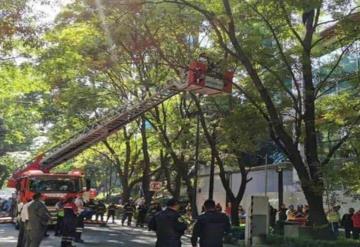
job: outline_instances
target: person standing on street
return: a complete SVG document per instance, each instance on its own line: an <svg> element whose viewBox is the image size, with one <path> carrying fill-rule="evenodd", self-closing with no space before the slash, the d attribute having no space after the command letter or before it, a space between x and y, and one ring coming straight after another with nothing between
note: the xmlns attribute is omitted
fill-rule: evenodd
<svg viewBox="0 0 360 247"><path fill-rule="evenodd" d="M138 210L138 214L136 223L136 227L141 226L139 227L144 227L145 221L147 210L146 204L144 202L142 203L138 206L137 212Z"/></svg>
<svg viewBox="0 0 360 247"><path fill-rule="evenodd" d="M89 212L87 218L87 219L91 221L92 219L93 215L96 215L96 206L97 206L94 200L95 199L90 199L86 206L87 206Z"/></svg>
<svg viewBox="0 0 360 247"><path fill-rule="evenodd" d="M360 210L359 210L352 216L353 226L353 238L357 240L358 238L359 240L360 228Z"/></svg>
<svg viewBox="0 0 360 247"><path fill-rule="evenodd" d="M18 238L17 247L25 247L26 245L27 234L26 227L26 223L27 223L29 219L28 210L29 205L34 201L30 200L27 203L23 204L23 205L19 210L20 217L19 222L19 233Z"/></svg>
<svg viewBox="0 0 360 247"><path fill-rule="evenodd" d="M56 211L57 219L55 227L55 236L61 236L62 234L63 227L64 211L64 204L63 200L59 200L55 205L55 206Z"/></svg>
<svg viewBox="0 0 360 247"><path fill-rule="evenodd" d="M162 208L159 202L153 202L150 206L149 211L148 209L147 215L145 219L146 223L148 224L150 221L157 213L162 211Z"/></svg>
<svg viewBox="0 0 360 247"><path fill-rule="evenodd" d="M15 229L19 230L20 229L20 225L21 217L20 215L23 207L24 205L24 203L19 200L21 199L18 199L17 204L16 214L15 225Z"/></svg>
<svg viewBox="0 0 360 247"><path fill-rule="evenodd" d="M26 225L28 235L26 247L39 247L42 240L43 240L47 227L49 221L51 217L49 212L47 208L44 203L40 200L42 195L39 193L35 193L33 197L33 201L28 207L28 213L29 219Z"/></svg>
<svg viewBox="0 0 360 247"><path fill-rule="evenodd" d="M193 232L191 239L192 246L195 247L197 246L198 238L200 238L200 247L223 247L223 238L225 233L229 233L231 227L229 219L226 214L217 211L216 206L214 201L210 199L204 202L205 214L200 215L194 227Z"/></svg>
<svg viewBox="0 0 360 247"><path fill-rule="evenodd" d="M345 231L345 237L347 238L351 238L351 234L353 233L353 222L352 217L354 214L354 210L355 209L351 208L349 209L349 213L343 215L341 222L341 225L344 227Z"/></svg>
<svg viewBox="0 0 360 247"><path fill-rule="evenodd" d="M124 226L125 221L127 218L127 225L130 226L131 226L132 219L135 209L135 207L132 201L129 202L124 205L124 213L122 219L122 226Z"/></svg>
<svg viewBox="0 0 360 247"><path fill-rule="evenodd" d="M107 217L106 223L108 223L108 222L110 218L111 216L112 218L112 223L115 224L115 215L117 207L116 207L115 203L111 203L108 208Z"/></svg>
<svg viewBox="0 0 360 247"><path fill-rule="evenodd" d="M167 206L166 210L162 211L157 214L150 220L149 225L150 230L156 231L157 238L156 247L181 247L181 237L184 233L187 227L187 226L182 219L180 214L178 213L179 207L179 202L175 199L171 199L167 202Z"/></svg>
<svg viewBox="0 0 360 247"><path fill-rule="evenodd" d="M337 239L338 235L339 235L339 231L340 215L336 206L334 206L327 214L327 219L329 223L331 231L332 231L335 239Z"/></svg>
<svg viewBox="0 0 360 247"><path fill-rule="evenodd" d="M71 198L66 199L64 203L63 210L64 214L63 223L63 227L61 243L61 247L73 247L72 242L76 232L77 218L77 207L74 202L74 198L69 197Z"/></svg>
<svg viewBox="0 0 360 247"><path fill-rule="evenodd" d="M104 220L104 215L106 211L106 206L103 202L103 201L100 200L96 206L96 221L98 221L99 216L101 220L102 223Z"/></svg>
<svg viewBox="0 0 360 247"><path fill-rule="evenodd" d="M82 196L82 194L79 194L75 200L74 202L77 208L77 212L78 212L76 228L75 237L75 242L82 243L84 242L81 238L84 226L84 214L83 214L85 211L84 202Z"/></svg>

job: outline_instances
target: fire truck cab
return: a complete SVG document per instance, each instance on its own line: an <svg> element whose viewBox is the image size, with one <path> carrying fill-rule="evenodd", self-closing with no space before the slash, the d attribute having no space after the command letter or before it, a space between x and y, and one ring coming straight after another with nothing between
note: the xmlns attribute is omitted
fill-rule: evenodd
<svg viewBox="0 0 360 247"><path fill-rule="evenodd" d="M52 218L50 224L54 224L56 221L56 215L55 204L61 200L71 197L76 198L79 194L83 195L84 201L86 201L96 196L96 192L90 188L90 181L85 179L83 174L79 171L72 171L68 173L47 173L40 170L27 170L14 180L13 180L11 185L15 185L18 201L25 203L31 200L34 194L38 192L42 193L44 202L51 214Z"/></svg>
<svg viewBox="0 0 360 247"><path fill-rule="evenodd" d="M23 175L17 179L16 187L18 195L21 202L26 202L32 199L32 197L36 192L40 192L43 194L46 206L54 206L59 200L64 199L70 197L75 197L79 194L83 194L85 192L90 190L85 189L84 175L79 172L70 172L69 174L61 173L45 173L40 170L31 170L23 173Z"/></svg>

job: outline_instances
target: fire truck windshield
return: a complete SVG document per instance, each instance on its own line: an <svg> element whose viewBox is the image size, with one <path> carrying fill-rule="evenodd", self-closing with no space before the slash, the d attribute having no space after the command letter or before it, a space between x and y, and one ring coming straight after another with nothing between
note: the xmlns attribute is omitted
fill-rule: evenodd
<svg viewBox="0 0 360 247"><path fill-rule="evenodd" d="M29 187L30 191L35 192L79 192L80 190L80 186L79 181L78 179L64 178L51 178L37 177L35 178L31 178L30 181Z"/></svg>

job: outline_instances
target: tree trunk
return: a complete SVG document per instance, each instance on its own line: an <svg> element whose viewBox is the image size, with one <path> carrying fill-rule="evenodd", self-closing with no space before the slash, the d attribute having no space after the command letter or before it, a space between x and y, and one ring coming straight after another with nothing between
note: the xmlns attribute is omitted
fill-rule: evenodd
<svg viewBox="0 0 360 247"><path fill-rule="evenodd" d="M239 226L240 222L239 215L239 207L241 200L232 200L231 202L230 200L231 206L231 224L234 226Z"/></svg>
<svg viewBox="0 0 360 247"><path fill-rule="evenodd" d="M128 186L124 186L123 184L122 198L122 202L125 203L129 202L130 197L131 193L131 191L129 187Z"/></svg>
<svg viewBox="0 0 360 247"><path fill-rule="evenodd" d="M332 233L329 228L328 223L325 212L323 206L323 189L321 194L317 192L314 193L313 190L307 188L303 186L304 193L307 201L309 205L309 222L313 227L314 225L313 231L315 236L313 237L320 239L325 239L330 240L334 237Z"/></svg>
<svg viewBox="0 0 360 247"><path fill-rule="evenodd" d="M311 223L318 222L320 226L321 225L327 224L326 215L324 211L323 205L323 201L324 185L321 183L317 183L315 186L315 182L311 182L313 183L308 183L309 185L305 183L303 183L302 188L304 192L305 197L309 204L309 214L311 221Z"/></svg>

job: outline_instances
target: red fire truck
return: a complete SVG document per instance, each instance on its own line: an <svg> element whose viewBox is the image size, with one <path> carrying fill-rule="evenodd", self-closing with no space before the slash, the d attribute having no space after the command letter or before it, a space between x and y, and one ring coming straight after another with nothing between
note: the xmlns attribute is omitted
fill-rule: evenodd
<svg viewBox="0 0 360 247"><path fill-rule="evenodd" d="M140 102L123 106L115 111L104 119L97 122L92 126L78 133L72 137L57 145L27 164L23 169L16 171L8 181L8 187L16 188L17 198L24 203L30 200L35 192L42 192L45 197L45 204L52 210L56 202L67 197L73 197L83 193L85 200L96 195L96 191L90 189L90 181L84 179L84 175L78 171L74 171L67 174L56 173L52 173L51 169L76 156L86 149L111 135L146 112L170 98L183 91L191 91L196 93L212 95L224 93L231 93L232 87L233 72L227 71L220 76L221 78L216 78L209 76L207 63L200 60L192 62L188 72L187 83L183 84L173 84L164 88L157 93L146 99Z"/></svg>
<svg viewBox="0 0 360 247"><path fill-rule="evenodd" d="M96 194L96 190L90 188L90 181L85 179L83 174L80 170L75 170L68 173L51 173L45 168L41 168L40 164L43 156L39 156L34 161L29 163L25 168L14 173L12 177L8 181L8 187L16 188L17 197L17 201L25 203L31 200L33 195L37 192L42 192L45 203L49 210L52 216L52 223L55 222L56 215L55 204L59 201L70 197L75 198L81 193L85 199L95 198Z"/></svg>

